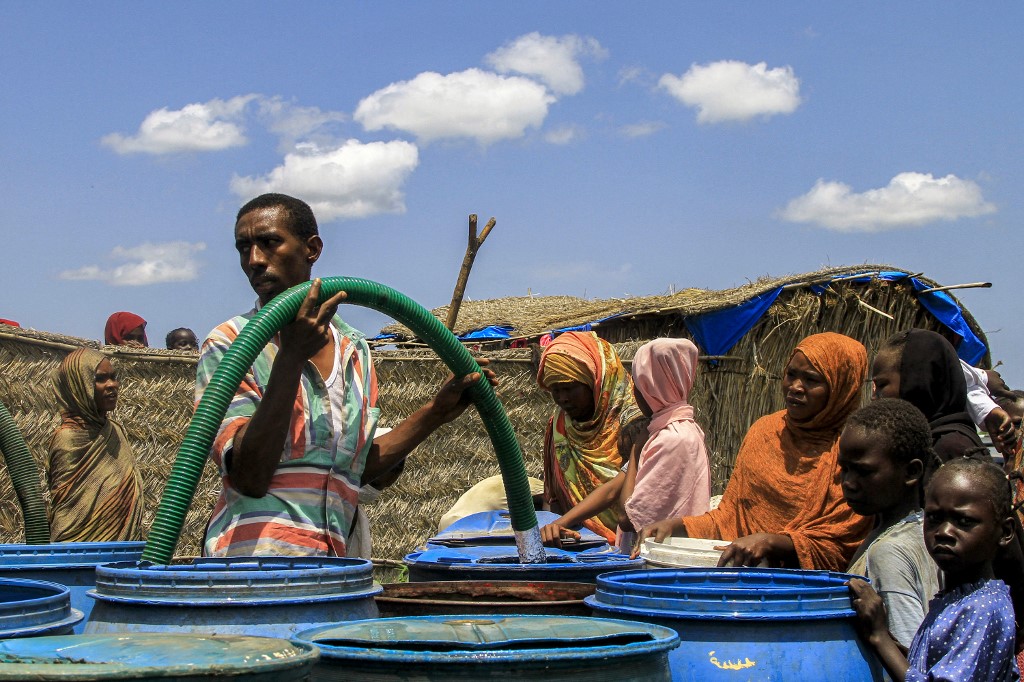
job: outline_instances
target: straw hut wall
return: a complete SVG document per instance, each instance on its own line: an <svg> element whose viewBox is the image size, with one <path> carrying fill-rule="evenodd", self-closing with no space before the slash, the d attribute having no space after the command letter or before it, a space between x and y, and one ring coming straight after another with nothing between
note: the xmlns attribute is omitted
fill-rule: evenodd
<svg viewBox="0 0 1024 682"><path fill-rule="evenodd" d="M762 281L724 292L688 290L675 295L610 302L588 302L585 315L561 297L552 307L534 306L535 334L573 324L575 319L599 319L616 306L638 311L594 328L602 336L611 339L627 365L642 342L658 336L689 337L683 316L733 306L769 288L789 283L768 311L724 357L706 358L691 396L711 454L714 493L723 491L744 432L757 417L782 408L780 373L795 343L812 332L835 331L862 340L871 356L888 335L914 326L942 331L942 325L922 307L908 284L877 279L834 281L816 294L807 284L837 273L838 269L797 277ZM459 419L439 430L413 453L402 477L373 504L364 508L372 523L375 558L398 559L433 533L439 518L470 485L499 471L485 428L472 408ZM122 394L116 414L133 442L146 483L148 526L190 417L196 355L157 350L131 351L113 350L122 383ZM48 440L58 421L52 395L51 375L62 357L75 347L96 342L14 329L0 333L0 399L13 415L41 466ZM534 354L528 348L485 351L502 381L498 391L522 447L528 472L536 477L540 472L544 428L553 409L549 397L536 386ZM415 347L414 338L404 348L374 351L383 426L393 426L429 399L448 373L432 350ZM218 475L208 463L176 552L179 556L196 555L219 487ZM0 475L0 542L19 542L22 536L21 515L5 470ZM485 318L487 303L499 310L511 301L504 299L493 302L465 302L462 311ZM965 310L966 321L983 341L985 336ZM479 327L501 322L495 314ZM444 320L444 308L433 312ZM846 272L869 270L869 265Z"/></svg>

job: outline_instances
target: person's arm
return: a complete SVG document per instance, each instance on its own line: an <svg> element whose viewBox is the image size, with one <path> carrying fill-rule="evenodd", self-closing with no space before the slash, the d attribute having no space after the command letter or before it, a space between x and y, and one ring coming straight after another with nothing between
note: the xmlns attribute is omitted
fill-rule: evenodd
<svg viewBox="0 0 1024 682"><path fill-rule="evenodd" d="M568 538L581 539L581 534L572 529L583 524L586 520L596 516L610 507L619 499L619 494L628 475L620 471L616 477L600 485L570 510L550 524L545 525L541 529L542 539L545 545L560 547L562 539Z"/></svg>
<svg viewBox="0 0 1024 682"><path fill-rule="evenodd" d="M1016 431L1009 416L993 399L988 386L988 372L972 366L961 360L961 367L967 386L967 403L966 408L974 423L988 432L996 449L1005 456L1013 454L1013 448L1016 443Z"/></svg>
<svg viewBox="0 0 1024 682"><path fill-rule="evenodd" d="M345 292L340 292L320 305L320 279L315 279L297 313L295 320L280 330L281 347L274 361L266 389L253 415L235 436L227 469L232 486L244 495L252 497L265 496L282 455L302 372L306 364L322 348L333 340L330 324L340 302L346 298Z"/></svg>
<svg viewBox="0 0 1024 682"><path fill-rule="evenodd" d="M886 670L895 682L904 682L909 666L907 659L897 642L890 635L884 606L880 597L865 581L856 578L849 581L848 585L852 594L852 605L857 614L856 626L863 639L874 649Z"/></svg>
<svg viewBox="0 0 1024 682"><path fill-rule="evenodd" d="M619 519L619 525L625 529L635 531L635 529L626 511L626 505L635 490L637 474L639 467L639 456L642 449L642 444L634 444L629 455L628 464L624 473L624 479L618 499L623 512L624 519Z"/></svg>
<svg viewBox="0 0 1024 682"><path fill-rule="evenodd" d="M768 566L794 568L799 567L799 562L793 541L789 535L773 533L758 533L735 539L725 547L718 563L718 567L729 566L757 566L767 562Z"/></svg>
<svg viewBox="0 0 1024 682"><path fill-rule="evenodd" d="M420 408L389 432L375 438L371 446L362 478L364 484L387 474L401 464L409 453L439 427L455 419L464 412L472 401L467 390L481 378L481 373L475 372L460 378L451 375L432 400ZM485 368L483 373L492 386L497 386L498 382L494 372ZM478 363L484 368L490 362L486 359L479 359Z"/></svg>
<svg viewBox="0 0 1024 682"><path fill-rule="evenodd" d="M681 537L689 537L683 518L675 518L673 519L666 519L644 527L638 532L637 543L631 554L631 558L636 558L639 554L644 541L649 538L654 538L655 542L661 543L667 538L672 536Z"/></svg>

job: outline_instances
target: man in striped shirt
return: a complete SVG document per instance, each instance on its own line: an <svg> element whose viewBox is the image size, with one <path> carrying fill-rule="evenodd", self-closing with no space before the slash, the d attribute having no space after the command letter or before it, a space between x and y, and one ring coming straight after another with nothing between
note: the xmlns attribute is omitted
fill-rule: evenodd
<svg viewBox="0 0 1024 682"><path fill-rule="evenodd" d="M480 379L480 373L450 379L429 402L388 433L374 438L378 416L376 378L364 335L343 322L336 312L345 292L320 301L320 281L315 279L295 318L264 348L241 382L224 417L210 454L222 474L222 489L207 529L203 554L210 556L302 555L345 556L345 545L357 506L360 485L372 482L401 466L409 452L439 426L457 417L470 404L465 389ZM259 299L257 309L291 287L309 280L323 247L313 212L306 203L283 194L266 194L247 202L237 214L234 240L242 268ZM197 370L196 397L197 405L226 350L256 312L255 308L216 327L204 342ZM486 370L488 380L496 384L492 371Z"/></svg>

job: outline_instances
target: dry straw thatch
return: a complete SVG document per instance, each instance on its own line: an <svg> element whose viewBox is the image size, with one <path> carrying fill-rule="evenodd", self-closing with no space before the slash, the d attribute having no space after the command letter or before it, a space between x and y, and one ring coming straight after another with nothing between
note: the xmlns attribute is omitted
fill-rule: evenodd
<svg viewBox="0 0 1024 682"><path fill-rule="evenodd" d="M804 335L831 330L862 340L872 355L887 335L912 326L939 330L940 324L919 304L909 284L879 280L834 282L819 296L807 284L829 280L841 273L893 270L885 265L836 268L800 276L763 280L723 292L689 290L671 295L619 301L584 301L567 297L464 302L457 332L504 322L528 338L554 328L578 324L628 310L629 314L595 327L599 334L613 342L627 363L642 342L658 336L689 337L682 316L732 306L777 286L790 284L762 318L725 357L703 366L691 396L711 452L715 493L723 489L743 435L754 419L782 407L779 376L792 348ZM437 520L472 483L498 472L497 462L482 423L472 409L436 433L414 452L402 478L366 509L374 532L374 556L398 559L435 531ZM114 350L124 389L116 415L132 440L143 470L149 504L148 525L190 416L196 356L173 352ZM12 329L0 333L0 398L14 416L31 449L42 463L50 434L57 423L49 377L61 358L74 347L96 343L43 333ZM530 349L504 349L485 352L503 381L498 391L522 446L529 473L539 475L543 433L551 408L550 399L536 386ZM448 372L430 349L401 348L374 352L384 425L393 426L430 398ZM177 555L196 555L219 484L215 470L208 464L177 549ZM20 541L21 518L7 474L0 474L0 542ZM970 327L984 340L983 332L965 310ZM445 308L434 312L443 320Z"/></svg>

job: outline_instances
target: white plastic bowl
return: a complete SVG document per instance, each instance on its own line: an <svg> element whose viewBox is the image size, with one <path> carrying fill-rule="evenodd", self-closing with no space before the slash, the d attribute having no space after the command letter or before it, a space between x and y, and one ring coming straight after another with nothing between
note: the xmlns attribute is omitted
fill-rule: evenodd
<svg viewBox="0 0 1024 682"><path fill-rule="evenodd" d="M663 542L659 543L650 538L645 539L639 555L652 565L666 567L716 567L722 552L713 548L728 546L730 541L677 537L669 537Z"/></svg>

